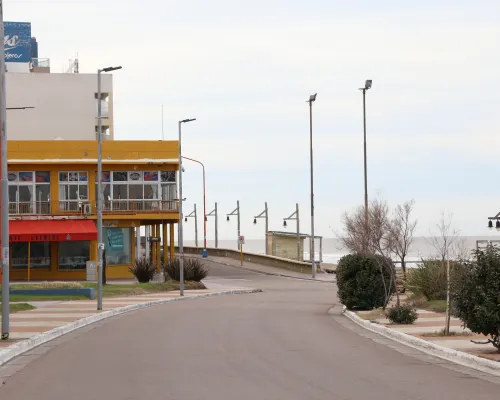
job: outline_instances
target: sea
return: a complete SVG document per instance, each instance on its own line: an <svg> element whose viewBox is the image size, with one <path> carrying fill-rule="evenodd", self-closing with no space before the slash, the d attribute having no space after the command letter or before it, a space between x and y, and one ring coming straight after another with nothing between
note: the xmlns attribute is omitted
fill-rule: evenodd
<svg viewBox="0 0 500 400"><path fill-rule="evenodd" d="M407 257L408 267L416 266L422 259L438 257L439 253L432 244L432 238L428 237L416 237L414 238ZM455 242L458 248L455 252L459 251L469 253L478 247L482 247L489 241L494 245L500 245L500 236L458 236ZM329 264L337 264L340 258L350 252L342 248L341 240L334 238L323 238L322 249L322 258L321 262ZM259 254L265 254L265 241L257 239L246 239L244 246L244 251ZM218 247L228 249L238 249L237 240L219 240ZM304 241L304 259L310 259L309 252L309 240ZM320 258L318 240L316 240L315 247L316 260ZM214 248L216 243L212 240L207 240L207 248ZM195 246L195 241L185 240L184 244L187 246ZM199 239L198 246L203 247L203 241ZM398 259L394 258L395 262Z"/></svg>

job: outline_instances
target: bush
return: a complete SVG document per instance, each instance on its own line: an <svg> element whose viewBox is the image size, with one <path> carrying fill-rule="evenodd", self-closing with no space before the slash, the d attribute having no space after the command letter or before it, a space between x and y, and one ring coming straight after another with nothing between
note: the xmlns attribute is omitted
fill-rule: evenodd
<svg viewBox="0 0 500 400"><path fill-rule="evenodd" d="M386 295L382 278L385 282L385 286L389 289L390 294L394 293L394 287L391 283L391 268L394 268L393 263L379 256L371 255L351 254L345 256L340 259L336 271L339 299L349 310L353 308L367 310L380 307L385 306ZM382 264L383 278L380 269Z"/></svg>
<svg viewBox="0 0 500 400"><path fill-rule="evenodd" d="M418 319L418 314L415 308L410 304L404 304L399 306L395 306L391 308L387 311L386 315L390 322L396 324L412 324Z"/></svg>
<svg viewBox="0 0 500 400"><path fill-rule="evenodd" d="M200 260L191 258L184 258L184 281L194 281L199 282L204 279L208 275L208 271ZM180 263L178 257L173 260L168 262L164 268L165 280L170 280L180 281Z"/></svg>
<svg viewBox="0 0 500 400"><path fill-rule="evenodd" d="M156 272L156 266L149 260L145 258L139 258L141 259L136 259L132 266L129 270L137 279L141 283L146 283L152 280Z"/></svg>
<svg viewBox="0 0 500 400"><path fill-rule="evenodd" d="M451 294L454 304L454 314L461 319L465 326L473 332L489 336L488 341L500 351L500 249L490 246L485 249L473 251L473 260L466 263L462 271L458 274L457 279L451 290Z"/></svg>
<svg viewBox="0 0 500 400"><path fill-rule="evenodd" d="M429 260L422 260L422 263L415 268L408 269L405 287L414 294L424 296L428 301L437 300L446 300L447 285L446 270L446 263L443 264L442 260L433 259ZM456 261L450 261L451 281L452 285L463 266L462 264Z"/></svg>

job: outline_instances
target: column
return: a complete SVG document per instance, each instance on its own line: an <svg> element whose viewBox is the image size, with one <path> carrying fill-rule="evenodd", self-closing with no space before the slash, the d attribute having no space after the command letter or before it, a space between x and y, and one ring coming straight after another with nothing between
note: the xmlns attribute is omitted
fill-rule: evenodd
<svg viewBox="0 0 500 400"><path fill-rule="evenodd" d="M137 226L135 232L136 230L136 258L139 259L141 258L141 248L140 244L141 240L140 230L140 226Z"/></svg>
<svg viewBox="0 0 500 400"><path fill-rule="evenodd" d="M167 229L167 223L166 225L163 221L162 225L163 235L163 263L165 266L168 262L168 249L167 242L168 244Z"/></svg>
<svg viewBox="0 0 500 400"><path fill-rule="evenodd" d="M169 226L169 230L170 230L169 234L170 246L169 248L170 252L170 258L172 261L175 257L174 238L174 223L170 223Z"/></svg>
<svg viewBox="0 0 500 400"><path fill-rule="evenodd" d="M145 238L146 236L145 248L146 250L145 257L148 261L150 258L150 243L148 239L150 235L150 227L151 226L147 225L145 227Z"/></svg>

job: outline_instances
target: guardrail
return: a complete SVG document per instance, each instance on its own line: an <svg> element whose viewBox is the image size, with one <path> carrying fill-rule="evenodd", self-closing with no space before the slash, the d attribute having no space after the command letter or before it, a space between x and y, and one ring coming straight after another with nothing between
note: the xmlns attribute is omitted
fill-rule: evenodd
<svg viewBox="0 0 500 400"><path fill-rule="evenodd" d="M289 270L296 272L308 274L311 272L311 264L309 263L272 256L247 252L243 252L243 257L244 261L252 262L258 264ZM240 253L238 250L228 249L221 249L209 248L207 250L209 256L219 257L223 257L240 260ZM184 254L192 254L201 255L203 249L199 247L184 247ZM316 267L317 272L321 272L318 263ZM178 252L178 247L175 247L176 255Z"/></svg>

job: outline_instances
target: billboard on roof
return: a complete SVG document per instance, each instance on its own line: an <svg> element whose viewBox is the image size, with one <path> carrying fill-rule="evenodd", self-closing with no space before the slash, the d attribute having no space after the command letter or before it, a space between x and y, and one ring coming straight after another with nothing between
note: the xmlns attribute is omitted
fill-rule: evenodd
<svg viewBox="0 0 500 400"><path fill-rule="evenodd" d="M31 61L31 23L27 22L4 22L4 40L5 62L14 62L27 63Z"/></svg>

